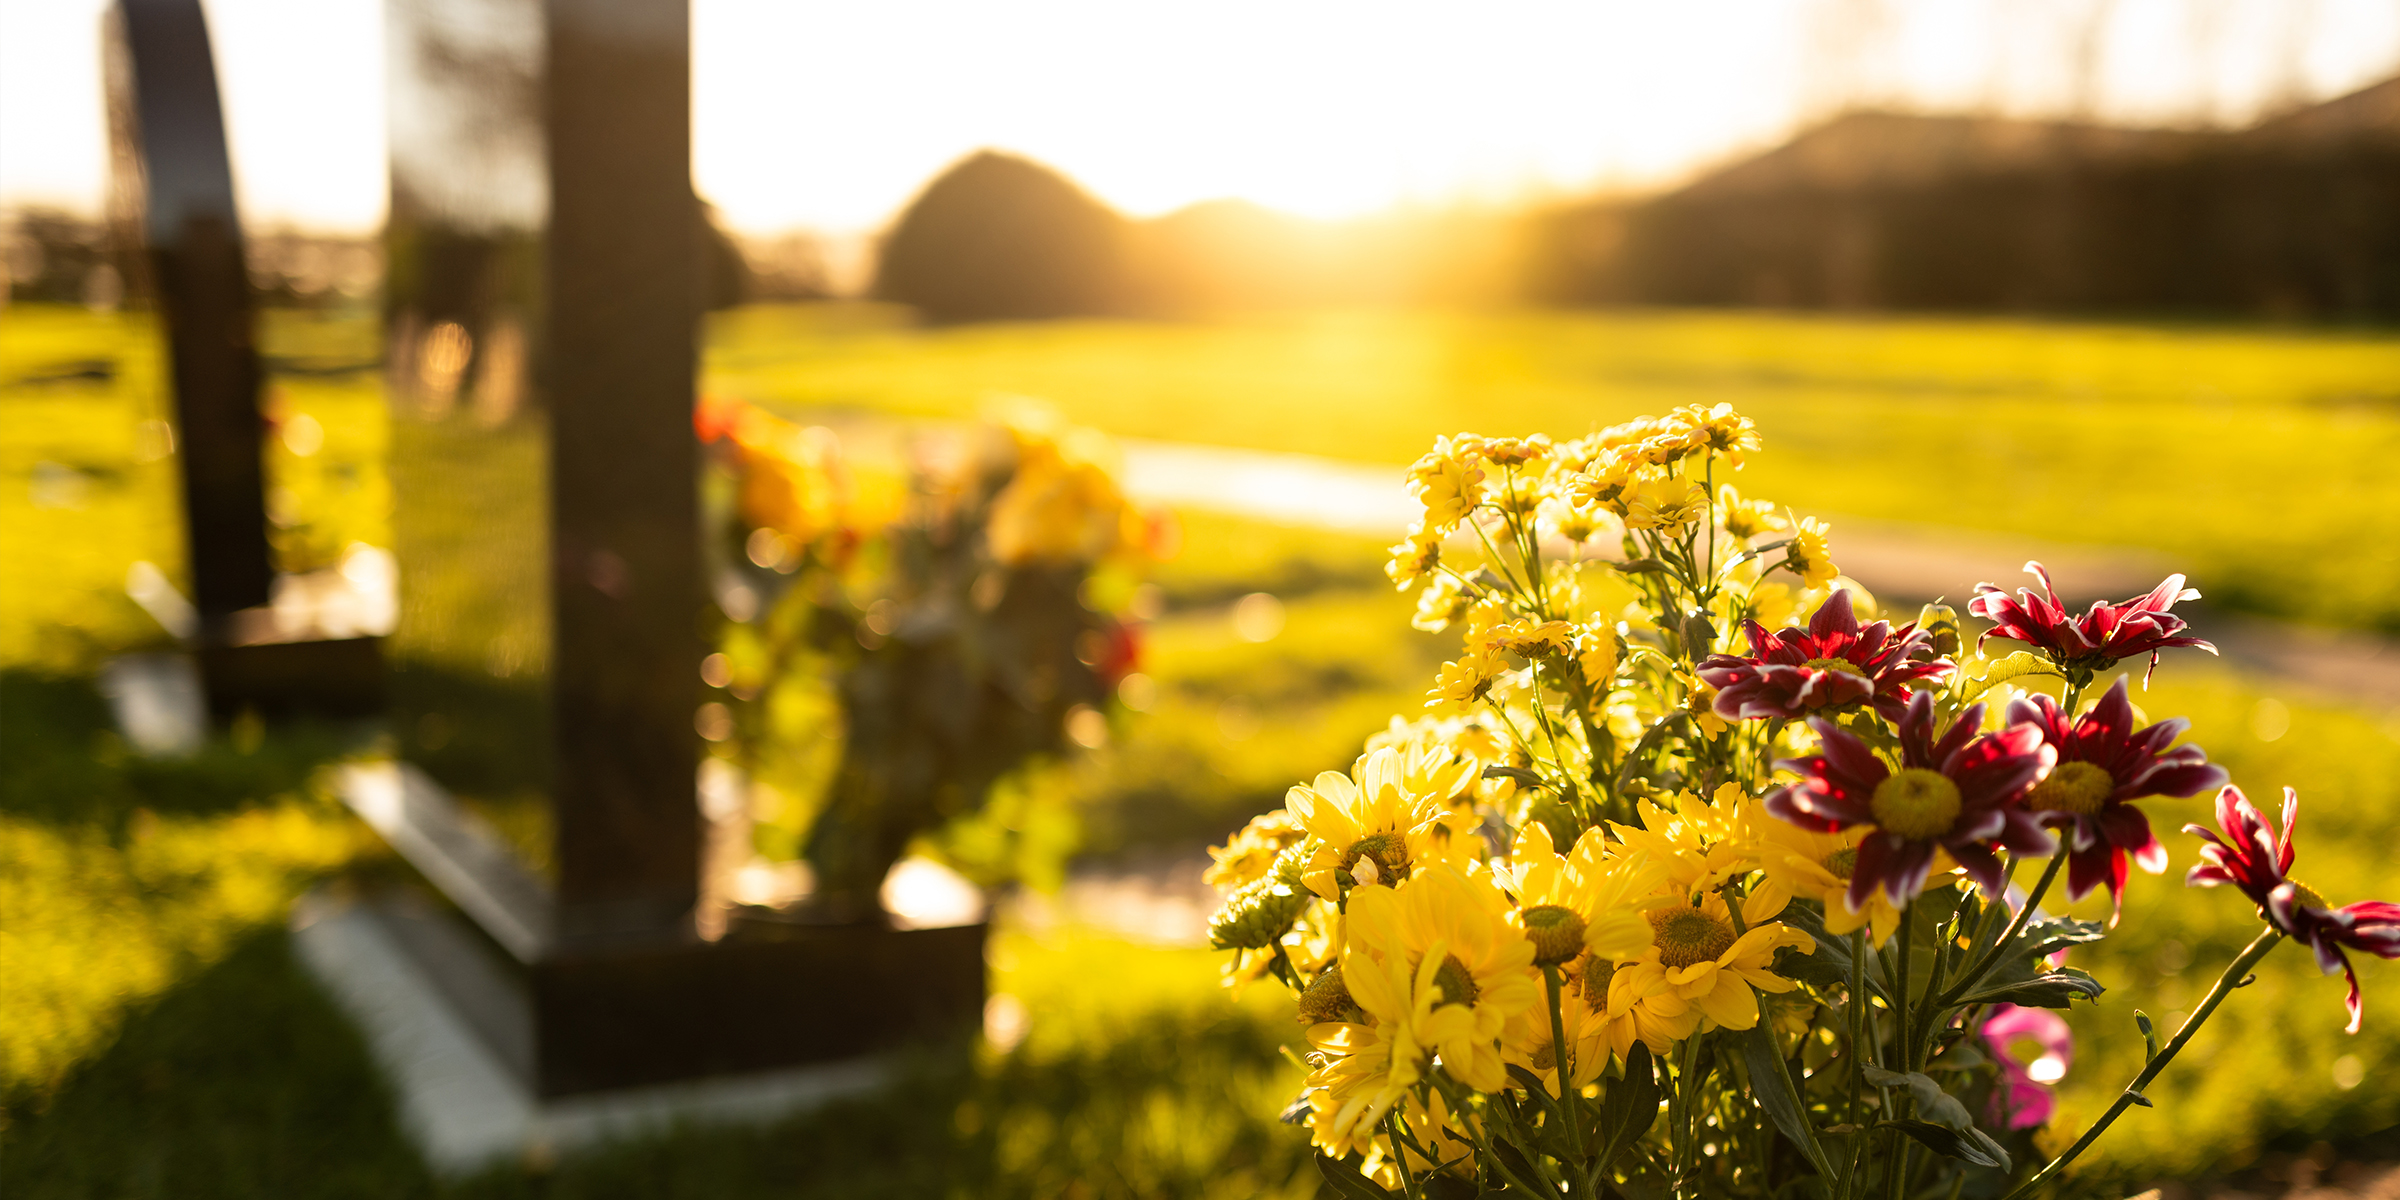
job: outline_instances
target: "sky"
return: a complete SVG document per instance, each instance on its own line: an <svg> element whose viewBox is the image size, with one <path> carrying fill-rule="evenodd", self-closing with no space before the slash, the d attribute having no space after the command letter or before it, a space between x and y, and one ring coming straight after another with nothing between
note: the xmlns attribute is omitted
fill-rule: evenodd
<svg viewBox="0 0 2400 1200"><path fill-rule="evenodd" d="M980 147L1017 151L1063 169L1106 201L1139 216L1229 195L1313 216L1342 217L1404 204L1501 203L1602 189L1652 188L1774 141L1845 104L2094 117L2159 124L2239 123L2277 106L2336 95L2400 71L2400 0L1487 0L1434 4L1392 0L875 0L693 0L695 182L738 230L855 233L881 226L942 166ZM242 202L250 222L346 232L375 228L384 208L383 30L380 0L208 0ZM106 182L96 33L104 0L0 0L0 204L45 203L96 211Z"/></svg>

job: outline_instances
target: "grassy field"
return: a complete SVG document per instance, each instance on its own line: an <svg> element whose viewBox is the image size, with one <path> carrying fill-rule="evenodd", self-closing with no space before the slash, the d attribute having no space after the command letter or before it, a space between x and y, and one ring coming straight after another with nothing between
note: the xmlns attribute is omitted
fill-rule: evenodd
<svg viewBox="0 0 2400 1200"><path fill-rule="evenodd" d="M356 1037L296 968L280 929L291 898L329 874L401 870L313 781L340 743L325 731L279 730L169 764L129 756L110 731L89 675L101 655L160 636L120 590L131 560L176 564L172 464L142 430L161 414L155 356L130 318L15 307L0 318L0 979L0 1195L1056 1195L1234 1196L1307 1191L1299 1139L1270 1119L1294 1081L1276 1046L1296 1039L1280 1014L1223 1000L1206 957L1077 935L1004 934L994 976L1038 1017L1016 1052L926 1064L895 1093L761 1132L686 1134L443 1185L410 1155ZM709 387L759 401L932 416L967 413L994 390L1045 395L1073 416L1122 432L1399 462L1443 428L1573 431L1672 403L1729 398L1760 417L1770 444L1751 471L1758 492L1856 515L2030 528L2056 539L2157 546L2188 558L2210 592L2267 612L2390 627L2400 602L2385 524L2400 496L2378 465L2395 441L2400 349L2391 339L2285 333L1687 315L1511 316L1322 315L1191 326L1117 324L910 330L875 309L737 311L712 330ZM1413 704L1444 644L1406 629L1406 605L1380 581L1377 543L1188 513L1183 553L1158 572L1169 603L1145 651L1160 701L1063 776L1089 850L1127 853L1219 834ZM2284 949L2104 1147L2112 1179L2194 1174L2400 1123L2400 970L2366 964L2367 1032L2343 1037L2339 986ZM2400 828L2400 728L2386 715L2313 705L2185 658L2139 699L2152 716L2192 715L2197 739L2264 803L2296 784L2308 808L2298 873L2338 902L2376 894ZM268 327L282 416L309 415L325 432L314 454L273 449L294 559L385 534L379 394L364 325L275 313ZM2161 1017L2189 1004L2253 927L2237 897L2183 891L2175 876L2137 879L2120 933L2083 962L2114 989L2075 1019L2086 1038L2069 1084L2068 1122L2095 1114L2134 1071L2133 1007ZM1263 644L1236 637L1226 607L1255 589L1283 598L1285 628ZM2152 804L2162 829L2203 815L2200 801ZM2191 840L2172 835L2178 874Z"/></svg>
<svg viewBox="0 0 2400 1200"><path fill-rule="evenodd" d="M1744 490L1812 511L1943 526L1980 526L2071 542L2159 549L2230 607L2315 622L2400 630L2400 543L2375 533L2400 511L2400 480L2387 467L2400 447L2400 338L2381 333L1690 312L1453 314L1374 312L1301 314L1201 323L1069 322L914 329L888 309L764 306L717 315L709 337L708 386L749 400L927 415L967 414L994 391L1045 397L1072 418L1122 433L1400 464L1416 457L1435 434L1458 431L1570 434L1681 404L1731 402L1758 420L1768 447L1740 481Z"/></svg>

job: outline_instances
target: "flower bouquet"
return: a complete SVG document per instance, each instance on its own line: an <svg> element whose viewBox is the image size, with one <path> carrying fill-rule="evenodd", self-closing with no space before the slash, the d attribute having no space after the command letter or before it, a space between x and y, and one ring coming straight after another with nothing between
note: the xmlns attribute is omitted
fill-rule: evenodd
<svg viewBox="0 0 2400 1200"><path fill-rule="evenodd" d="M1727 479L1761 443L1753 424L1723 405L1630 422L1580 440L1444 437L1409 472L1425 516L1392 551L1391 579L1417 592L1420 629L1464 628L1464 651L1433 680L1422 715L1393 721L1348 773L1324 772L1216 850L1210 879L1226 896L1211 929L1236 989L1271 976L1295 992L1313 1069L1285 1120L1309 1125L1324 1176L1338 1196L2020 1196L2050 1178L2103 1134L2283 937L2305 941L2326 971L2346 970L2345 949L2400 957L2400 906L2371 901L2338 908L2290 877L2295 799L2277 834L2174 720L2143 726L2121 675L2100 691L2102 671L2173 647L2207 648L2171 609L2197 594L2173 576L2145 596L2071 615L2040 570L2042 593L1980 586L1967 611L1992 626L1968 648L1956 612L1937 603L1897 627L1833 566L1825 526L1741 495ZM2169 1041L2140 1016L2148 1063L2106 1114L2054 1159L2035 1149L2072 1046L2056 1013L2104 986L2065 959L2108 927L2045 912L2054 890L2120 899L2132 864L2160 873L2168 858L2138 802L2221 789L2190 884L2232 884L2259 907L2263 928Z"/></svg>
<svg viewBox="0 0 2400 1200"><path fill-rule="evenodd" d="M729 620L708 669L732 702L703 734L723 742L745 778L777 774L820 799L805 816L799 847L814 876L804 916L834 922L876 919L880 885L914 839L979 811L1010 778L1076 744L1095 745L1106 737L1109 702L1137 656L1136 629L1122 617L1159 534L1156 521L1127 502L1108 464L1113 450L1103 437L1029 408L950 440L917 444L910 467L881 479L851 468L831 430L802 427L749 405L710 400L698 412L699 437L714 448L724 484L719 604ZM810 759L831 738L839 742L833 762Z"/></svg>

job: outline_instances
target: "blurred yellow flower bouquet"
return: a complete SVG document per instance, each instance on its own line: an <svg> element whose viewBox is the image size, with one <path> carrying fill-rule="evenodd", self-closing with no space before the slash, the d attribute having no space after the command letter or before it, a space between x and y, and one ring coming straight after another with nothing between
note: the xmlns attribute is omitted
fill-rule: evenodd
<svg viewBox="0 0 2400 1200"><path fill-rule="evenodd" d="M1895 628L1835 568L1825 526L1739 494L1729 479L1761 444L1752 422L1721 405L1636 421L1575 440L1443 438L1409 472L1424 517L1391 552L1390 578L1416 593L1419 629L1464 629L1463 649L1433 680L1421 715L1393 721L1348 773L1324 772L1216 850L1210 879L1225 895L1210 931L1237 989L1271 976L1295 992L1313 1068L1285 1120L1307 1123L1334 1195L2001 1197L2040 1187L2123 1112L2274 943L2302 939L2328 971L2346 970L2345 948L2400 956L2400 907L2371 900L2338 908L2289 877L2294 799L2278 836L2173 720L2140 727L2122 676L2095 698L2097 676L2122 660L2201 643L2170 609L2196 594L2174 576L2148 595L2071 615L2053 593L1980 586L1968 610L1993 626L1969 649L1957 613L1937 603ZM2161 872L2168 856L2135 801L2218 790L2218 817L2188 882L2234 885L2258 906L2264 928L2168 1044L2140 1017L2149 1062L2106 1116L2045 1164L2052 1091L2073 1053L2059 1010L2103 987L2064 958L2107 930L2040 909L2061 874L2069 897L2123 893L2130 863ZM1991 638L2023 648L1986 657Z"/></svg>
<svg viewBox="0 0 2400 1200"><path fill-rule="evenodd" d="M746 779L776 779L816 800L799 818L798 848L815 877L805 914L814 920L873 920L884 876L918 837L977 814L1030 767L1105 738L1111 699L1138 654L1135 626L1122 617L1160 535L1159 521L1127 502L1110 465L1114 447L1094 431L1068 426L1030 406L952 438L923 439L907 448L908 464L876 470L846 458L833 431L798 425L751 406L712 399L698 413L699 436L715 453L721 517L718 600L727 622L705 671L728 698L702 713L703 735L723 743ZM959 865L1005 875L1013 862L1005 850ZM1054 827L1041 851L1057 858L1063 836ZM1032 823L1014 816L1005 823L1021 841Z"/></svg>

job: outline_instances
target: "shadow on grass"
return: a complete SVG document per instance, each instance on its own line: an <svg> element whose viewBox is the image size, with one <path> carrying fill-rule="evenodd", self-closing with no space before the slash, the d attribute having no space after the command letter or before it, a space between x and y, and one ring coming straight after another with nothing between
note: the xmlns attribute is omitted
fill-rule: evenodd
<svg viewBox="0 0 2400 1200"><path fill-rule="evenodd" d="M0 764L0 812L52 824L96 824L116 830L137 810L186 815L218 814L301 788L315 769L344 752L356 740L354 732L330 725L306 723L281 725L246 748L220 732L191 756L149 759L132 753L115 730L108 706L91 680L0 669Z"/></svg>
<svg viewBox="0 0 2400 1200"><path fill-rule="evenodd" d="M303 974L282 931L271 929L249 936L225 958L128 1020L109 1049L78 1068L39 1110L13 1112L0 1149L0 1191L12 1199L133 1197L414 1196L430 1193L432 1183L393 1123L391 1102L357 1032Z"/></svg>
<svg viewBox="0 0 2400 1200"><path fill-rule="evenodd" d="M447 1186L430 1175L397 1128L394 1105L359 1035L305 975L281 930L267 930L127 1022L111 1048L79 1068L44 1107L13 1113L0 1148L0 1191L15 1200L61 1197L525 1197L529 1198L821 1196L862 1197L1225 1197L1309 1193L1305 1134L1266 1118L1280 1074L1275 1033L1255 1017L1222 1009L1148 1012L1051 1052L920 1060L893 1089L760 1129L687 1130L600 1148L549 1165L511 1164Z"/></svg>

